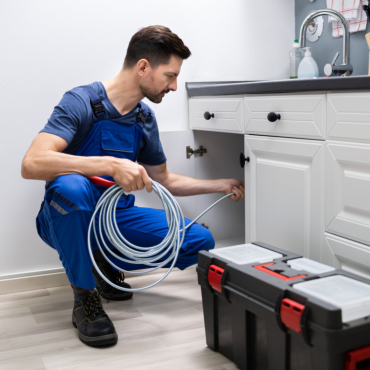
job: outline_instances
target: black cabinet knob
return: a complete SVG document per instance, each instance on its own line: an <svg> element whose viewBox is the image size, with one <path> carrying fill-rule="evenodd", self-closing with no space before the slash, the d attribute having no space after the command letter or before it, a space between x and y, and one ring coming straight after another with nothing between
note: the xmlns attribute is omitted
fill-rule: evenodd
<svg viewBox="0 0 370 370"><path fill-rule="evenodd" d="M270 112L267 116L267 119L271 122L275 122L281 118L280 114L278 114L274 112Z"/></svg>
<svg viewBox="0 0 370 370"><path fill-rule="evenodd" d="M245 162L250 162L250 158L249 157L245 157L244 153L242 152L241 151L239 159L240 161L240 165L243 169L245 165Z"/></svg>
<svg viewBox="0 0 370 370"><path fill-rule="evenodd" d="M211 120L209 119L214 118L214 113L211 113L207 111L207 112L204 113L204 118L207 120Z"/></svg>

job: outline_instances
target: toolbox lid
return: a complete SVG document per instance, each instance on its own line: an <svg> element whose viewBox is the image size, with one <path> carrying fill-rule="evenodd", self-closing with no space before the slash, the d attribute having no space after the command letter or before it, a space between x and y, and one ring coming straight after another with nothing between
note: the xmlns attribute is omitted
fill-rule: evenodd
<svg viewBox="0 0 370 370"><path fill-rule="evenodd" d="M224 259L239 265L254 263L263 263L272 261L275 259L281 258L284 256L282 254L274 252L268 249L252 244L243 244L234 246L215 249L208 251Z"/></svg>
<svg viewBox="0 0 370 370"><path fill-rule="evenodd" d="M307 294L338 307L342 310L342 322L346 323L353 320L365 317L370 315L370 285L342 275L335 275L327 277L321 278L294 284L293 288Z"/></svg>
<svg viewBox="0 0 370 370"><path fill-rule="evenodd" d="M287 261L288 266L296 270L303 270L310 273L315 274L322 274L328 272L334 271L336 269L332 267L306 258L298 258L291 260Z"/></svg>

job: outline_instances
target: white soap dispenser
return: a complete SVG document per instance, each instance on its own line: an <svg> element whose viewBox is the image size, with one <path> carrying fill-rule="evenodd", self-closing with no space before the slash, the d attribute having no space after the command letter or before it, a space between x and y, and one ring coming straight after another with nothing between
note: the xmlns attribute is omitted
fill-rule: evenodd
<svg viewBox="0 0 370 370"><path fill-rule="evenodd" d="M319 77L319 72L317 64L313 58L310 49L310 47L306 47L303 49L306 49L305 55L300 64L298 70L298 78L308 78Z"/></svg>

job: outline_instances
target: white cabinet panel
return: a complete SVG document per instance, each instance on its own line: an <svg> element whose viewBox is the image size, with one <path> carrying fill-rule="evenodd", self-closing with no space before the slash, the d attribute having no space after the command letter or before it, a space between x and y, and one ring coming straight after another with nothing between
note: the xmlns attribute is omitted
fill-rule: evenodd
<svg viewBox="0 0 370 370"><path fill-rule="evenodd" d="M327 95L327 103L328 107L327 112L327 135L328 139L350 141L354 141L366 143L370 143L370 93L349 93L345 94L341 93Z"/></svg>
<svg viewBox="0 0 370 370"><path fill-rule="evenodd" d="M323 253L323 258L322 262L337 268L341 268L344 270L361 275L370 279L370 247L365 245L361 244L345 239L326 233L324 234Z"/></svg>
<svg viewBox="0 0 370 370"><path fill-rule="evenodd" d="M244 99L245 109L245 133L301 138L325 139L326 99L325 94L319 95L305 95L291 96L293 95L247 97ZM267 116L271 111L280 114L281 118L275 122L269 122Z"/></svg>
<svg viewBox="0 0 370 370"><path fill-rule="evenodd" d="M189 115L190 129L195 129L226 132L237 133L242 133L242 98L219 98L201 99L193 98L189 100ZM203 117L205 112L214 113L214 118L207 120Z"/></svg>
<svg viewBox="0 0 370 370"><path fill-rule="evenodd" d="M250 162L246 163L245 172L246 196L246 241L261 241L315 260L320 261L323 229L323 202L324 184L323 179L324 149L324 143L304 140L284 139L256 137L245 135L245 156L250 158Z"/></svg>
<svg viewBox="0 0 370 370"><path fill-rule="evenodd" d="M326 231L363 243L370 245L370 145L333 142L327 142L326 166Z"/></svg>

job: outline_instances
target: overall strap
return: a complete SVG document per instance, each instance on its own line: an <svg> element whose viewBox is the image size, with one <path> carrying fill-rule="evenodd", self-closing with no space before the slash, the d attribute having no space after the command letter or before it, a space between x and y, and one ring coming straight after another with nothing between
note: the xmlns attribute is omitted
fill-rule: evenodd
<svg viewBox="0 0 370 370"><path fill-rule="evenodd" d="M99 121L104 120L105 116L105 109L101 101L101 100L95 91L91 86L79 86L82 88L86 91L90 98L90 102L94 115L97 119L97 121Z"/></svg>

